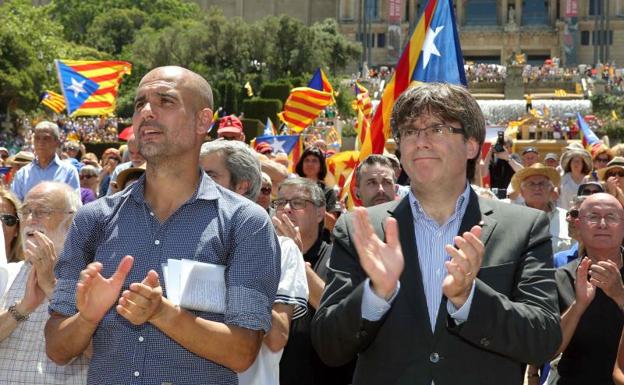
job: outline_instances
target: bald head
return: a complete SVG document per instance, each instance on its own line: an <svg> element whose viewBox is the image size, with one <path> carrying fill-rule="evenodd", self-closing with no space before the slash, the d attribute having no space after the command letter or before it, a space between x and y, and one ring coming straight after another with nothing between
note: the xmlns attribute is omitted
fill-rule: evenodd
<svg viewBox="0 0 624 385"><path fill-rule="evenodd" d="M213 97L211 88L208 82L200 75L183 67L175 66L165 66L163 67L158 67L148 72L142 79L139 85L139 88L145 83L160 81L168 83L173 83L179 87L188 89L194 97L193 104L197 111L206 108L213 110Z"/></svg>
<svg viewBox="0 0 624 385"><path fill-rule="evenodd" d="M624 209L620 203L613 195L606 193L596 193L589 196L584 200L580 206L580 214L584 213L591 212L591 209L597 206L601 206L610 208L615 213L622 216Z"/></svg>
<svg viewBox="0 0 624 385"><path fill-rule="evenodd" d="M618 200L610 194L604 193L597 193L587 197L580 207L579 216L576 220L576 227L579 239L585 246L589 256L593 258L608 258L614 255L619 257L619 252L624 236L624 209Z"/></svg>

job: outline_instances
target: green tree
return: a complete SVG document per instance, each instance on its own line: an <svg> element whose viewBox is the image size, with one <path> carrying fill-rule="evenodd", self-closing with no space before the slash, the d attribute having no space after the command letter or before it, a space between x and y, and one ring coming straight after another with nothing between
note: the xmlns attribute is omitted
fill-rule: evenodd
<svg viewBox="0 0 624 385"><path fill-rule="evenodd" d="M63 40L62 26L51 20L48 14L49 7L33 7L28 0L11 0L0 6L0 111L5 111L7 106L11 105L28 112L37 107L40 93L49 88L58 90L58 82L53 64L53 60L57 58L99 58L100 53L90 48L69 43Z"/></svg>
<svg viewBox="0 0 624 385"><path fill-rule="evenodd" d="M86 34L86 41L98 50L115 55L121 54L123 48L134 41L135 33L144 25L147 15L143 12L137 9L112 9L110 12L99 15L95 17Z"/></svg>
<svg viewBox="0 0 624 385"><path fill-rule="evenodd" d="M332 75L336 76L338 72L346 67L350 62L357 61L361 54L361 44L349 40L339 32L337 20L333 19L327 19L322 22L315 23L311 28L315 37L315 50L323 55L322 60L329 68Z"/></svg>

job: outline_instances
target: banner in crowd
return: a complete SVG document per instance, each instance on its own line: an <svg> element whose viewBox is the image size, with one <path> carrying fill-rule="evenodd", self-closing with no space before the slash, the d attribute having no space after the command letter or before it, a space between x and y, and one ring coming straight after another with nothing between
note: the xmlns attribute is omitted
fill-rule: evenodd
<svg viewBox="0 0 624 385"><path fill-rule="evenodd" d="M42 94L40 99L40 103L46 106L52 110L56 113L62 112L66 107L65 98L64 100L63 96L53 91L47 90Z"/></svg>
<svg viewBox="0 0 624 385"><path fill-rule="evenodd" d="M124 61L95 61L73 60L57 60L55 62L61 88L67 107L68 115L73 116L85 115L90 116L112 114L115 109L117 92L123 76L131 73L131 64Z"/></svg>
<svg viewBox="0 0 624 385"><path fill-rule="evenodd" d="M456 28L455 18L453 10L452 0L429 0L423 14L416 27L397 64L395 72L391 79L385 88L380 103L375 112L371 125L373 153L382 154L386 140L391 135L390 122L390 114L395 101L401 93L407 89L413 82L443 82L467 85L463 63L463 58Z"/></svg>
<svg viewBox="0 0 624 385"><path fill-rule="evenodd" d="M580 112L577 112L577 119L580 132L581 140L582 144L587 150L591 152L591 150L595 147L602 145L602 142L593 131L589 126L585 119L583 117Z"/></svg>

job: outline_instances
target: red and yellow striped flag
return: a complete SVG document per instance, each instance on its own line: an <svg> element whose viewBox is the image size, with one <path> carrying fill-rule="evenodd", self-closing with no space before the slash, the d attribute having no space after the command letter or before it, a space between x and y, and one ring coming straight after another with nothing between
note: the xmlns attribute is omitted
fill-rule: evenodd
<svg viewBox="0 0 624 385"><path fill-rule="evenodd" d="M72 116L87 115L106 115L115 112L117 92L123 76L131 73L132 64L124 61L96 61L74 60L56 60L59 71L59 75L65 98L68 94L73 95L72 99L69 103ZM69 91L63 76L71 76L72 73L76 73L91 82L95 83L94 91L89 93L88 97L84 100L75 98L80 93ZM89 92L87 88L80 91ZM66 71L61 69L69 67ZM76 84L80 84L75 79Z"/></svg>
<svg viewBox="0 0 624 385"><path fill-rule="evenodd" d="M46 106L52 110L56 113L60 113L62 111L66 108L66 104L63 96L55 92L48 90L46 90L42 95L40 99L40 103Z"/></svg>
<svg viewBox="0 0 624 385"><path fill-rule="evenodd" d="M280 118L293 132L298 133L302 131L315 120L323 109L327 106L333 103L333 98L331 93L322 91L307 87L299 87L291 90L290 94L284 106L284 110L278 114Z"/></svg>

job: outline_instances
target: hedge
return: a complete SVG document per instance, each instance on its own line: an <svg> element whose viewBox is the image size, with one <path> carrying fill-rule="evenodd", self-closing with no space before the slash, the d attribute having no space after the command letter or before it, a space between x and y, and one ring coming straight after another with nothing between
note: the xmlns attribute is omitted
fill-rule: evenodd
<svg viewBox="0 0 624 385"><path fill-rule="evenodd" d="M277 113L281 112L283 104L281 100L277 99L252 98L243 101L243 110L245 118L257 119L264 124L269 116L274 124L277 124L278 120Z"/></svg>

